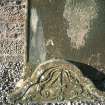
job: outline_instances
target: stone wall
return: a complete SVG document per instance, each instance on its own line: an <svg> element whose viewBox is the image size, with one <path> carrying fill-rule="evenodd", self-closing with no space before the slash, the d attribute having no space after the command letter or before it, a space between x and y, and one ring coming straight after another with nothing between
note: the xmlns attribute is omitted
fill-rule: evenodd
<svg viewBox="0 0 105 105"><path fill-rule="evenodd" d="M23 69L23 64L25 60L24 57L25 59L25 30L26 12L27 14L26 7L27 1L25 0L0 0L0 105L7 105L7 96L9 92L14 89L15 84L19 79L21 77L22 67Z"/></svg>

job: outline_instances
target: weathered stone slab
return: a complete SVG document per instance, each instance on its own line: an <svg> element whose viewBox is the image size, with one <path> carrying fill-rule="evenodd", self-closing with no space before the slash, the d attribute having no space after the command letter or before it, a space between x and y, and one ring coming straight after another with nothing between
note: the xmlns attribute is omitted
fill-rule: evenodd
<svg viewBox="0 0 105 105"><path fill-rule="evenodd" d="M45 57L42 59L49 59L55 57L68 59L79 62L88 64L93 66L98 69L102 69L105 68L105 60L102 58L105 58L105 46L104 48L105 43L105 39L104 35L105 31L104 29L105 25L105 10L104 12L105 5L104 7L105 2L104 1L86 0L82 1L72 0L66 0L62 1L58 0L47 0L43 1L39 0L39 1L32 0L30 3L30 40L30 62L34 63L38 60L36 59L35 58L34 61L32 56L41 56ZM33 53L33 49L36 49L36 51L40 50L39 47L42 49L40 53L36 52L37 53ZM38 43L40 41L44 43L42 48L40 47ZM37 42L34 37L39 37L40 36L40 40L37 38ZM40 63L41 61L40 57L39 58ZM45 37L43 39L41 36ZM39 31L39 27L40 29L40 34ZM32 59L32 61L31 62L31 57ZM35 46L32 45L34 44Z"/></svg>
<svg viewBox="0 0 105 105"><path fill-rule="evenodd" d="M102 58L105 58L104 52L105 50L104 46L105 44L104 38L105 39L104 35L105 31L103 27L105 27L104 20L105 22L104 14L105 16L105 12L104 10L105 6L105 2L103 1L87 0L82 1L74 0L63 0L65 1L57 0L47 0L43 1L39 0L33 0L29 2L30 4L29 12L30 20L30 33L28 36L28 43L30 43L28 47L28 55L29 61L28 63L35 65L35 66L43 62L52 58L59 58L69 60L73 62L74 62L74 64L78 66L83 73L85 77L89 78L99 90L104 91L104 85L103 87L105 72L105 60ZM94 68L90 67L89 65L93 66ZM98 80L95 78L99 76ZM98 86L96 85L99 84Z"/></svg>

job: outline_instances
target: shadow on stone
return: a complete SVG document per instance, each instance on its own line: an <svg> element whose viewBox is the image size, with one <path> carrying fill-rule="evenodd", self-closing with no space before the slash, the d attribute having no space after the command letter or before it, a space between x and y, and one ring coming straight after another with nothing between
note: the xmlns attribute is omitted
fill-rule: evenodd
<svg viewBox="0 0 105 105"><path fill-rule="evenodd" d="M72 63L80 69L84 77L85 77L91 80L95 86L95 87L101 91L105 91L104 82L105 78L105 74L93 67L89 65L82 63L73 61L67 60L68 62Z"/></svg>

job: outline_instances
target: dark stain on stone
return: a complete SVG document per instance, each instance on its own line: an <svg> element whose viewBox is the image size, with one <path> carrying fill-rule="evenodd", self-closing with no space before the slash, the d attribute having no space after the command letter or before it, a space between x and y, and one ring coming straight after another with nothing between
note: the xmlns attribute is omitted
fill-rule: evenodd
<svg viewBox="0 0 105 105"><path fill-rule="evenodd" d="M21 0L17 0L16 3L18 5L22 4L21 3Z"/></svg>
<svg viewBox="0 0 105 105"><path fill-rule="evenodd" d="M93 67L83 63L73 61L67 60L67 61L72 63L78 67L82 73L84 77L85 77L91 80L95 86L95 87L101 91L105 91L105 86L104 88L103 83L105 80L105 74L99 70ZM97 79L97 77L98 77L98 78Z"/></svg>

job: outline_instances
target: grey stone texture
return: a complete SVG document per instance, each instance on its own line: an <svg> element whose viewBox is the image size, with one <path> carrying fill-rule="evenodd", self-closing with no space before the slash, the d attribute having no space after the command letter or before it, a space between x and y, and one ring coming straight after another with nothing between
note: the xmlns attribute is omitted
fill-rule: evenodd
<svg viewBox="0 0 105 105"><path fill-rule="evenodd" d="M26 11L27 13L26 8L27 1L25 0L0 0L0 105L7 105L9 104L7 99L8 93L9 93L14 90L16 82L20 79L23 68L23 64L25 59L25 33Z"/></svg>

